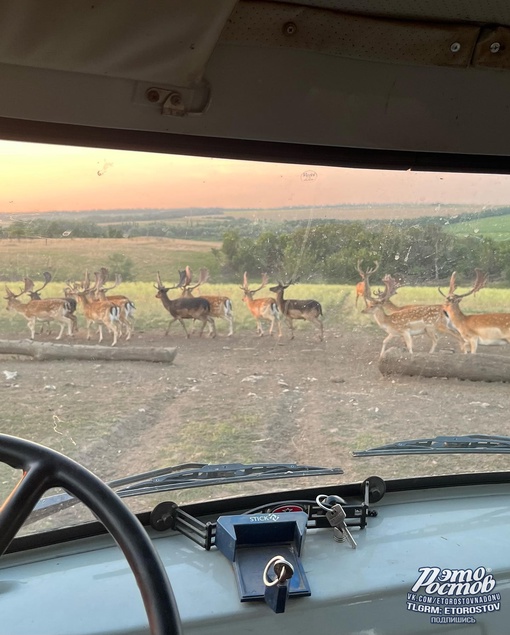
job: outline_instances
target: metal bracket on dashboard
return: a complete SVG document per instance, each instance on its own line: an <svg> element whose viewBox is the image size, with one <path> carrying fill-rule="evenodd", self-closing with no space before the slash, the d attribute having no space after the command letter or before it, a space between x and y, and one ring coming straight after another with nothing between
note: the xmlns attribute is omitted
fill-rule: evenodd
<svg viewBox="0 0 510 635"><path fill-rule="evenodd" d="M287 587L284 597L310 596L311 591L300 558L309 516L303 512L285 512L280 514L260 514L229 516L220 516L217 521L215 543L217 548L232 562L241 602L260 600L264 600L277 612L283 612L285 601L272 603L266 588L267 566L272 560L278 562L278 558L284 559L293 571L291 577L281 582Z"/></svg>

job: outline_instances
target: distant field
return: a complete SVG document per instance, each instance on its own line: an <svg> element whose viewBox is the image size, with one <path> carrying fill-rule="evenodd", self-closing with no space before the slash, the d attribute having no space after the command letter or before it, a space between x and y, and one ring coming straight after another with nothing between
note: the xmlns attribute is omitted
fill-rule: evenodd
<svg viewBox="0 0 510 635"><path fill-rule="evenodd" d="M119 253L131 258L135 264L134 272L138 281L154 281L157 270L168 282L177 281L177 271L188 265L195 269L206 266L214 276L216 261L210 249L220 247L221 243L200 241L192 241L151 237L151 238L115 239L40 239L4 240L0 241L0 271L3 279L13 280L35 276L46 270L50 271L56 280L82 279L86 269L92 272L107 264L108 257L112 254Z"/></svg>
<svg viewBox="0 0 510 635"><path fill-rule="evenodd" d="M265 210L224 210L225 215L235 218L249 218L255 220L268 220L285 221L315 219L358 220L393 220L426 217L442 217L477 211L478 207L466 205L410 205L399 204L375 205L343 205L336 207L316 207L288 208Z"/></svg>
<svg viewBox="0 0 510 635"><path fill-rule="evenodd" d="M450 232L461 235L473 236L474 235L489 237L499 241L506 240L510 240L510 215L488 217L470 221L452 224L447 228Z"/></svg>

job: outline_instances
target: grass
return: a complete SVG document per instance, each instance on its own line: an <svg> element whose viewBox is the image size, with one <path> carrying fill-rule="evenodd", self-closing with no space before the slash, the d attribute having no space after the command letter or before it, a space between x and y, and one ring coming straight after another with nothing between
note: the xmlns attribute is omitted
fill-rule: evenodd
<svg viewBox="0 0 510 635"><path fill-rule="evenodd" d="M447 230L452 233L464 236L484 236L499 241L510 240L510 215L498 216L482 218L475 220L465 222L457 223L447 226Z"/></svg>
<svg viewBox="0 0 510 635"><path fill-rule="evenodd" d="M50 271L55 279L63 281L69 279L82 280L85 270L96 271L99 267L108 265L108 257L115 253L121 253L135 262L134 272L136 279L147 282L153 281L158 270L167 281L178 282L177 271L188 265L197 271L200 267L208 267L213 277L217 264L211 249L220 247L221 243L149 237L149 238L115 239L43 239L1 240L0 245L0 268L3 280L19 280L26 276L40 279L43 271Z"/></svg>

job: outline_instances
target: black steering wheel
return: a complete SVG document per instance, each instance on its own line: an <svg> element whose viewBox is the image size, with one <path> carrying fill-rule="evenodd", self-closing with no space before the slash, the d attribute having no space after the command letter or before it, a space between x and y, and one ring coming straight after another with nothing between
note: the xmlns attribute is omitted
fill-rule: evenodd
<svg viewBox="0 0 510 635"><path fill-rule="evenodd" d="M91 472L76 462L55 451L35 443L0 433L0 461L23 471L23 476L0 509L0 555L3 554L39 500L48 489L55 487L64 488L87 506L103 524L122 550L133 572L140 590L147 614L151 635L179 635L182 631L176 602L164 567L144 528L136 517L113 491Z"/></svg>

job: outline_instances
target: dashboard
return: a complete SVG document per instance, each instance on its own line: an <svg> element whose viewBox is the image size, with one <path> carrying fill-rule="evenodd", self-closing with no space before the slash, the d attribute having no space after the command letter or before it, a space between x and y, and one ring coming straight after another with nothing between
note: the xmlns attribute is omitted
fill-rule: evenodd
<svg viewBox="0 0 510 635"><path fill-rule="evenodd" d="M229 510L226 515L204 514L204 505L176 510L186 528L158 531L150 527L150 516L143 519L171 582L185 633L221 634L256 631L306 633L313 632L386 633L459 632L469 624L472 632L503 633L506 627L504 607L509 600L510 564L507 526L510 521L508 485L493 478L493 483L479 484L471 477L467 484L445 487L443 482L427 483L424 478L417 489L390 491L367 509L365 528L357 517L345 519L357 546L335 540L333 528L317 521L317 507L301 498L278 501L273 494L264 514L258 508L252 515L265 537L251 547L279 551L279 544L271 544L266 523L275 523L275 517L305 515L306 526L299 556L311 594L288 598L282 613L276 614L263 599L242 602L233 564L217 546L219 518L240 520L248 510ZM71 531L66 542L6 554L0 562L0 601L2 608L0 635L80 635L148 632L147 619L133 575L120 549L107 534L74 539ZM361 497L345 496L348 517L363 504ZM200 527L213 528L210 548L201 544ZM238 542L249 543L237 532Z"/></svg>

